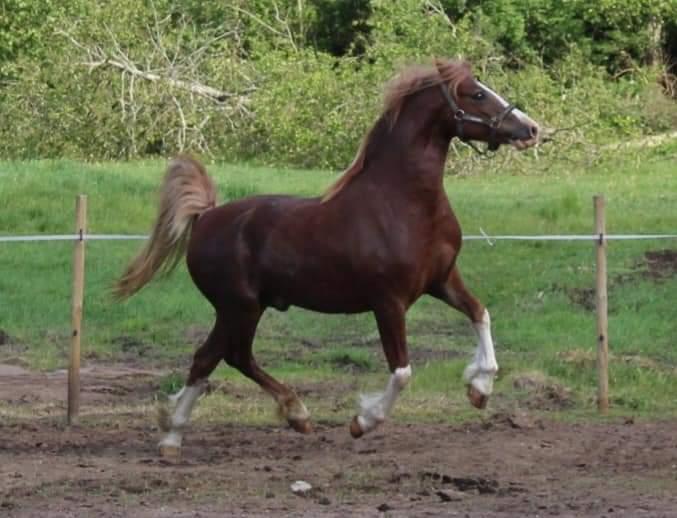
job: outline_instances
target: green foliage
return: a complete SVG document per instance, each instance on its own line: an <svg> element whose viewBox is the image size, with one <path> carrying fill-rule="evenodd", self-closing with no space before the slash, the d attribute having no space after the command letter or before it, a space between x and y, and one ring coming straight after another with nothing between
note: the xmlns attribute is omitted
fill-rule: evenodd
<svg viewBox="0 0 677 518"><path fill-rule="evenodd" d="M77 0L43 0L39 1L23 0L3 0L0 6L0 81L17 79L21 72L18 66L19 62L25 59L40 61L44 58L45 52L49 47L51 33L50 28L56 21L64 18L68 13L72 13Z"/></svg>
<svg viewBox="0 0 677 518"><path fill-rule="evenodd" d="M185 377L184 373L174 371L164 376L159 380L158 387L158 391L162 394L167 396L174 395L179 392L184 385L185 381Z"/></svg>
<svg viewBox="0 0 677 518"><path fill-rule="evenodd" d="M341 1L329 0L312 0L316 14L308 36L310 41L317 49L335 56L343 56L348 54L363 55L369 42L371 27L369 21L372 9L370 0L345 0Z"/></svg>
<svg viewBox="0 0 677 518"><path fill-rule="evenodd" d="M152 2L73 0L66 1L6 0L0 8L0 119L10 122L0 126L0 156L13 157L131 158L193 150L223 159L341 169L351 162L360 142L380 110L380 86L404 64L429 61L431 56L466 57L485 81L548 127L581 127L580 131L561 134L559 151L589 153L582 145L596 145L671 129L677 120L677 106L662 94L657 79L667 77L656 56L677 49L677 0L606 0L593 4L583 0L342 0L230 0L226 2L158 0ZM185 84L210 86L242 101L214 102L187 90ZM157 73L154 80L112 64L120 53L139 71ZM455 162L467 172L480 168L461 148ZM555 154L546 148L541 156Z"/></svg>
<svg viewBox="0 0 677 518"><path fill-rule="evenodd" d="M242 128L233 145L237 146L237 154L247 159L277 163L288 163L305 167L317 167L340 168L350 161L368 125L375 118L379 97L375 82L366 77L374 72L371 68L360 68L353 62L346 60L339 62L331 56L303 51L284 58L278 53L271 53L259 62L263 84L254 95L253 104L258 107L255 118L250 126Z"/></svg>
<svg viewBox="0 0 677 518"><path fill-rule="evenodd" d="M218 110L206 115L209 104L184 89L174 87L166 80L150 81L107 65L107 60L120 62L117 53L125 55L132 63L149 68L151 72L175 60L177 72L189 71L199 77L207 77L216 84L227 84L236 91L241 88L248 69L229 39L221 36L222 30L196 26L190 18L177 13L169 2L154 2L142 7L134 0L116 0L116 8L93 2L83 2L79 14L82 20L58 19L49 29L53 45L43 50L42 61L26 59L17 62L22 71L21 78L8 84L2 91L0 114L12 124L0 127L0 150L4 155L24 158L39 157L75 156L89 158L121 158L174 152L180 148L179 138L190 141L192 130L199 127L216 132L229 123L227 114ZM202 55L198 65L182 61L183 56ZM187 127L187 135L181 134L177 124L180 117ZM88 54L84 49L104 49L104 56ZM198 147L199 141L195 138L193 147ZM181 110L174 109L175 104L182 106Z"/></svg>
<svg viewBox="0 0 677 518"><path fill-rule="evenodd" d="M606 66L612 73L636 63L652 62L668 36L667 32L661 36L661 25L670 23L677 7L675 0L605 0L593 3L586 0L570 0L559 2L548 0L475 0L461 1L454 0L445 2L445 7L454 19L472 18L475 32L488 41L496 43L508 58L517 62L542 59L547 65L567 56L572 44L583 50L585 58L595 64Z"/></svg>

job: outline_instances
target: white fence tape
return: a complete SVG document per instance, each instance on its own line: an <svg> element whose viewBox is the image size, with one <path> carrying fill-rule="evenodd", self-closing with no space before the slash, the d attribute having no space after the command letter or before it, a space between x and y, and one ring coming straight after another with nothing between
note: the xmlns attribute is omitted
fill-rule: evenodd
<svg viewBox="0 0 677 518"><path fill-rule="evenodd" d="M148 235L98 234L85 234L81 236L77 234L67 234L65 235L38 235L16 236L0 236L0 242L25 242L48 241L76 241L82 239L89 241L94 240L146 240ZM500 235L492 236L484 233L480 235L471 235L463 236L463 240L483 240L491 244L495 241L503 240L510 241L596 241L600 240L600 235L592 234L546 235ZM677 239L677 234L604 234L603 239L608 240L644 240Z"/></svg>
<svg viewBox="0 0 677 518"><path fill-rule="evenodd" d="M615 240L649 240L672 239L677 239L677 234L601 234L581 235L577 234L563 235L505 235L491 236L483 233L483 235L473 235L463 236L463 240L484 240L492 247L495 241L503 240L506 241L601 241L602 239L606 241Z"/></svg>
<svg viewBox="0 0 677 518"><path fill-rule="evenodd" d="M146 235L131 235L113 234L109 235L89 234L85 234L81 236L78 234L70 234L66 235L49 235L15 236L0 236L0 242L24 242L47 241L77 241L82 239L87 240L144 240L149 237Z"/></svg>

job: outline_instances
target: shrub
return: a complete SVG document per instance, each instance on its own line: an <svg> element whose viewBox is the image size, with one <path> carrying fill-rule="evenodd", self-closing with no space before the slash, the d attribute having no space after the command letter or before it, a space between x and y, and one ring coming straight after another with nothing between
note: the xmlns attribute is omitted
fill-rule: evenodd
<svg viewBox="0 0 677 518"><path fill-rule="evenodd" d="M89 0L45 1L7 0L8 10L0 10L0 119L10 122L0 126L0 155L7 157L129 158L194 150L227 160L251 160L273 164L341 169L351 162L362 138L380 111L381 86L403 64L428 61L433 56L466 57L485 82L549 127L573 129L559 135L560 145L542 148L539 159L558 152L671 129L677 120L677 107L656 86L659 75L669 85L669 64L654 63L662 35L666 53L677 49L677 0L603 0L594 4L583 0L347 0L230 0L226 2L159 0L140 3L134 0L114 0L107 5ZM161 77L151 80L136 72L111 66L110 55L123 53L133 66ZM228 94L216 102L185 87L191 84L207 85ZM477 160L461 145L453 149L464 170L480 169ZM81 64L98 59L100 65L87 68ZM529 160L531 153L514 160ZM91 56L98 48L104 54Z"/></svg>

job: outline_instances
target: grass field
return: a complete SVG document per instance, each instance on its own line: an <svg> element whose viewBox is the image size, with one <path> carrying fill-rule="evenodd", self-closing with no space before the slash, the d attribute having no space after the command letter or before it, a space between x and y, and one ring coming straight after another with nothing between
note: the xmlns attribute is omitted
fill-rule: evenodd
<svg viewBox="0 0 677 518"><path fill-rule="evenodd" d="M595 386L594 249L588 242L500 242L493 246L481 241L466 242L458 263L468 285L490 309L500 369L494 405L506 408L523 403L537 409L559 410L562 417L593 415ZM601 192L607 197L607 230L612 233L676 233L677 181L673 147L606 160L588 171L566 164L555 165L547 175L450 176L445 185L466 234L519 234L590 233L593 227L592 195ZM677 248L676 241L623 241L609 244L609 286L612 413L656 416L676 413L677 373L676 263L648 264L646 253ZM139 242L91 242L87 244L85 323L83 349L84 361L130 362L184 372L193 349L209 329L213 312L192 285L183 267L169 279L155 283L127 303L115 304L107 291L139 246ZM90 233L146 233L155 215L155 194L165 165L162 161L150 162L89 164L66 161L0 162L0 235L73 232L75 194L88 193ZM0 347L0 361L19 362L40 370L65 366L69 339L71 243L0 243L0 328L8 337ZM293 309L286 313L266 312L254 347L262 364L290 383L305 381L353 383L355 388L381 388L387 376L372 315L329 316ZM474 336L464 317L438 302L424 297L409 311L408 328L415 376L398 412L403 418L446 420L471 416L464 401L461 373L474 348ZM255 193L280 192L304 195L320 194L336 175L325 171L277 170L244 166L214 165L208 168L216 180L222 202ZM248 415L250 420L273 419L262 407L226 398L209 403L221 412L223 406ZM213 378L249 387L239 374L224 366L218 369ZM311 406L320 407L321 418L334 419L328 408L308 395ZM169 390L181 382L178 374L166 377L163 388Z"/></svg>

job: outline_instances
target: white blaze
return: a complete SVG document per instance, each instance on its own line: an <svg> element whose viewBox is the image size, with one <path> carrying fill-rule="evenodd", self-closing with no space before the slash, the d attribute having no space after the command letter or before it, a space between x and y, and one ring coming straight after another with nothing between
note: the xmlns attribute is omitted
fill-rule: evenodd
<svg viewBox="0 0 677 518"><path fill-rule="evenodd" d="M509 115L514 115L522 125L537 128L536 135L530 139L526 140L516 140L511 143L516 148L521 150L529 147L537 143L538 143L538 136L540 133L538 124L526 114L517 108L514 108ZM482 89L488 97L492 97L500 104L501 110L506 108L510 105L504 98L483 84L479 83Z"/></svg>

